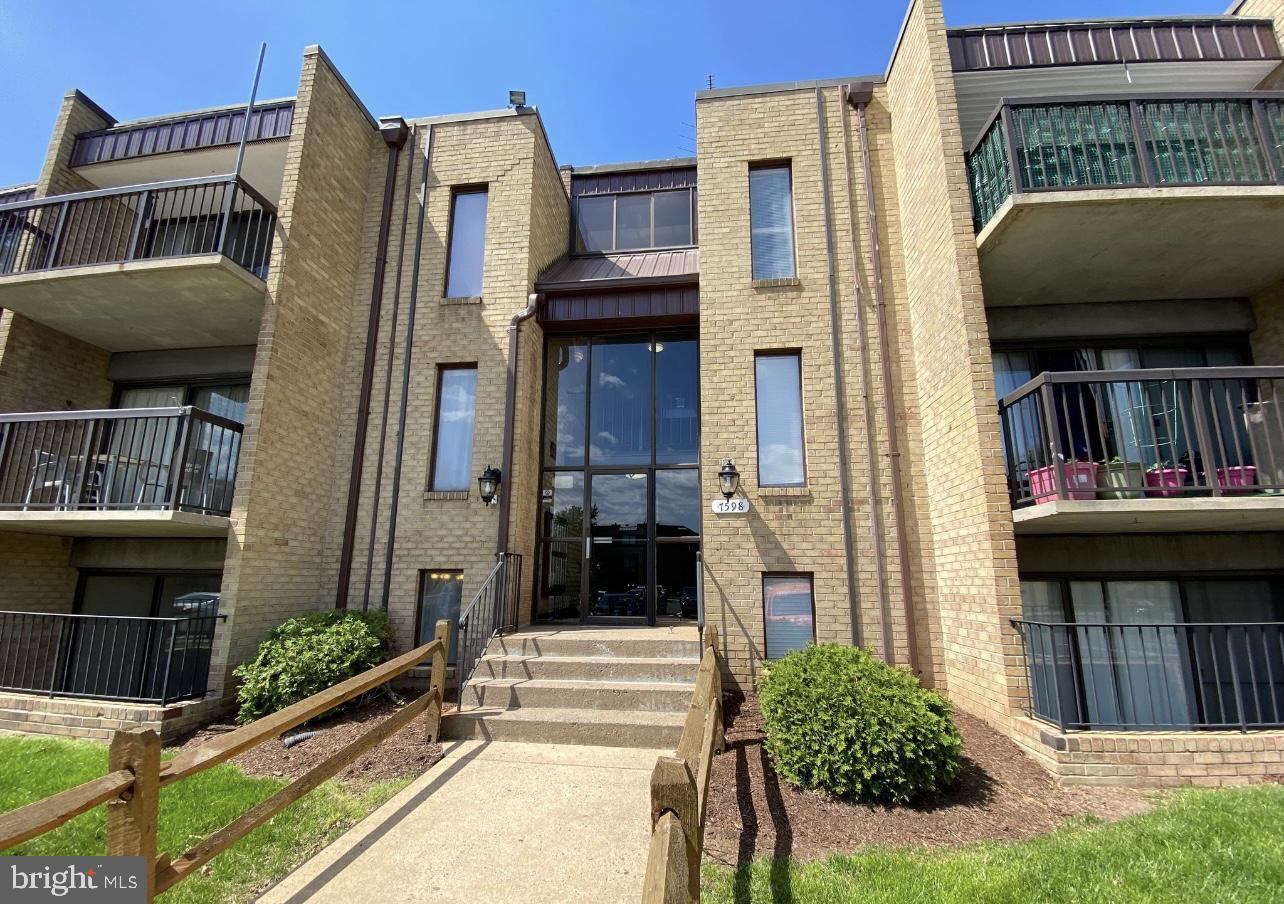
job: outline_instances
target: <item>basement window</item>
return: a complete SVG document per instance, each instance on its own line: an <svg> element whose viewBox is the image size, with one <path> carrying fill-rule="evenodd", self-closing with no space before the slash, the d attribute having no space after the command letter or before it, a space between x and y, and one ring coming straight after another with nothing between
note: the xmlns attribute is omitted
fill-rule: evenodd
<svg viewBox="0 0 1284 904"><path fill-rule="evenodd" d="M431 642L435 634L437 620L446 619L452 621L447 662L455 665L458 642L457 626L462 604L463 572L459 570L430 569L420 572L420 590L416 623L415 647Z"/></svg>
<svg viewBox="0 0 1284 904"><path fill-rule="evenodd" d="M788 573L784 574L764 574L763 582L765 659L778 660L791 651L802 649L815 641L813 577L809 574Z"/></svg>

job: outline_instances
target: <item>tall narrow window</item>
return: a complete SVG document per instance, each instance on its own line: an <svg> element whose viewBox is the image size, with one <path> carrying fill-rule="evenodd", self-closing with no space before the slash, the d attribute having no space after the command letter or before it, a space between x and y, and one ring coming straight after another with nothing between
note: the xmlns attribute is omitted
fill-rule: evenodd
<svg viewBox="0 0 1284 904"><path fill-rule="evenodd" d="M752 167L749 172L752 267L752 278L756 280L793 278L795 274L791 173L789 163Z"/></svg>
<svg viewBox="0 0 1284 904"><path fill-rule="evenodd" d="M471 481L470 472L474 430L476 379L476 365L442 366L438 372L437 408L434 435L433 465L430 486L433 491L468 491Z"/></svg>
<svg viewBox="0 0 1284 904"><path fill-rule="evenodd" d="M796 352L758 354L755 360L755 379L757 424L758 486L802 486L806 479L803 430L800 355Z"/></svg>
<svg viewBox="0 0 1284 904"><path fill-rule="evenodd" d="M810 574L768 574L763 576L764 624L765 658L769 660L779 659L791 651L803 649L815 640L813 583Z"/></svg>
<svg viewBox="0 0 1284 904"><path fill-rule="evenodd" d="M455 570L428 570L420 573L420 596L416 629L416 646L429 642L434 635L437 620L449 619L452 623L448 653L448 663L455 664L457 649L457 627L462 601L463 571Z"/></svg>
<svg viewBox="0 0 1284 904"><path fill-rule="evenodd" d="M488 193L484 187L455 191L452 198L451 222L448 255L448 275L446 295L453 298L462 297L481 297L482 286Z"/></svg>

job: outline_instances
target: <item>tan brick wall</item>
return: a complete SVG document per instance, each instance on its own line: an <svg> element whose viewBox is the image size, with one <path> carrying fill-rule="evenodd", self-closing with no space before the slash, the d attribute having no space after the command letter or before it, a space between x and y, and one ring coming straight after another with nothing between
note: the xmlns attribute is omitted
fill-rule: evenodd
<svg viewBox="0 0 1284 904"><path fill-rule="evenodd" d="M367 201L368 173L380 142L375 127L318 47L305 52L292 132L286 151L278 235L284 237L267 278L268 297L257 349L224 574L222 611L229 617L216 643L210 683L220 686L224 670L249 657L267 629L296 614L333 606L333 587L326 587L323 549L330 501L336 489L330 476L341 445L336 405L342 383L356 277L363 256L361 222Z"/></svg>
<svg viewBox="0 0 1284 904"><path fill-rule="evenodd" d="M436 122L433 127L401 485L389 609L398 645L407 647L413 640L420 570L462 569L464 602L470 599L494 564L499 508L482 506L472 482L466 494L432 494L428 488L439 365L476 362L478 378L471 476L501 463L508 334L510 319L525 308L535 275L565 250L568 206L536 116L514 115ZM349 602L359 608L369 579L371 606L380 605L406 328L426 125L416 124L415 153L401 155L394 194L388 272L385 284ZM542 335L533 319L521 327L515 431L517 454L502 491L512 497L510 550L525 556L521 611L528 613L533 550L538 388L541 378ZM464 303L443 300L452 187L487 185L487 231L481 300ZM334 482L346 487L373 268L363 265L353 303L355 328L349 338L343 412L346 451L336 459ZM330 567L337 573L345 499L332 500L327 549ZM374 509L382 419L389 368L388 421L377 513ZM374 246L380 202L366 207L366 248ZM406 167L410 168L412 198L401 244ZM401 296L394 297L397 262L402 268ZM366 564L373 529L374 551L370 569Z"/></svg>
<svg viewBox="0 0 1284 904"><path fill-rule="evenodd" d="M0 694L0 730L46 735L108 741L115 731L149 727L160 735L162 743L170 743L193 729L216 718L228 708L227 701L212 697L170 705L134 704L64 698L48 698L34 695Z"/></svg>
<svg viewBox="0 0 1284 904"><path fill-rule="evenodd" d="M72 542L71 538L22 533L0 532L0 610L46 612L71 612L77 580L77 570L70 565Z"/></svg>
<svg viewBox="0 0 1284 904"><path fill-rule="evenodd" d="M887 87L897 179L907 318L918 381L923 489L930 532L946 686L956 705L1001 724L1020 695L1020 661L1016 639L1006 620L1019 612L1019 587L994 397L992 369L958 119L939 0L914 0L890 71Z"/></svg>
<svg viewBox="0 0 1284 904"><path fill-rule="evenodd" d="M706 501L716 493L718 467L726 456L736 461L752 511L746 516L704 515L705 598L710 620L721 628L732 678L751 683L760 672L764 641L762 579L764 571L813 573L818 641L851 643L852 629L838 479L840 467L816 92L808 89L776 93L700 99L697 104L701 278L701 375L702 479ZM839 292L839 334L843 349L850 507L857 591L856 607L861 643L883 651L883 633L867 486L873 467L883 510L878 528L883 537L892 660L905 665L908 652L893 509L890 503L891 473L872 296L873 276L855 115L843 109L839 87L822 89L830 183L835 275ZM759 488L755 437L754 352L801 349L807 488ZM755 288L751 278L748 172L752 162L791 161L798 284ZM896 266L890 254L888 115L881 92L870 106L869 121L885 275ZM886 279L893 368L903 447L916 412L905 391L913 383L901 345L897 284ZM913 562L915 607L922 613L926 596L920 560ZM920 629L920 650L931 682L930 619ZM864 291L858 295L849 237L854 225ZM871 446L864 435L865 404L874 408L875 434ZM843 117L849 117L851 160L844 158ZM869 342L863 349L858 341L857 317L864 317ZM910 556L916 558L915 529L910 525ZM912 470L906 468L904 489L910 497ZM854 198L848 198L845 166L850 173ZM858 221L849 222L853 201Z"/></svg>
<svg viewBox="0 0 1284 904"><path fill-rule="evenodd" d="M1115 785L1138 788L1159 788L1189 785L1217 787L1246 784L1284 775L1284 732L1107 732L1062 733L1051 727L1024 717L1013 719L1010 733L1014 740L1066 784Z"/></svg>

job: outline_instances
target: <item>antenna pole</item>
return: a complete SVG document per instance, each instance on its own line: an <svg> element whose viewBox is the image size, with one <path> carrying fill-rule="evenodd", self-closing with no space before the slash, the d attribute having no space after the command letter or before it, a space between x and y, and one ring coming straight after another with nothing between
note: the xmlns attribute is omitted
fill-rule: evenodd
<svg viewBox="0 0 1284 904"><path fill-rule="evenodd" d="M261 42L249 99L247 104L241 136L238 148L232 176L237 179L241 173L251 122L252 115L259 85L266 47L266 42Z"/></svg>

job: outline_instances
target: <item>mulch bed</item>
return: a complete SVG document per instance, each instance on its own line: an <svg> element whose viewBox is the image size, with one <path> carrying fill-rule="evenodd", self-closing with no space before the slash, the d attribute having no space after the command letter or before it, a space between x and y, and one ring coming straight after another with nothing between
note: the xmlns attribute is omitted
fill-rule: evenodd
<svg viewBox="0 0 1284 904"><path fill-rule="evenodd" d="M314 736L289 748L279 738L266 741L230 760L249 776L290 779L299 776L394 713L400 707L386 697L380 697L320 721L286 732L285 737L305 732L315 732ZM336 776L342 783L358 785L379 781L420 775L442 758L442 747L427 742L422 720L417 718L411 724L362 755ZM194 734L181 745L181 750L197 747L237 727L233 724L211 724Z"/></svg>
<svg viewBox="0 0 1284 904"><path fill-rule="evenodd" d="M714 758L709 790L705 842L707 857L725 865L738 865L764 855L789 856L805 861L871 844L945 845L984 840L1007 841L1023 839L1055 829L1073 816L1091 815L1111 820L1149 809L1150 803L1143 793L1115 788L1060 787L1043 768L1012 742L981 721L961 712L955 716L964 739L965 764L957 784L949 791L911 806L893 807L846 803L796 788L775 773L763 747L762 719L755 698L727 702L726 752Z"/></svg>

